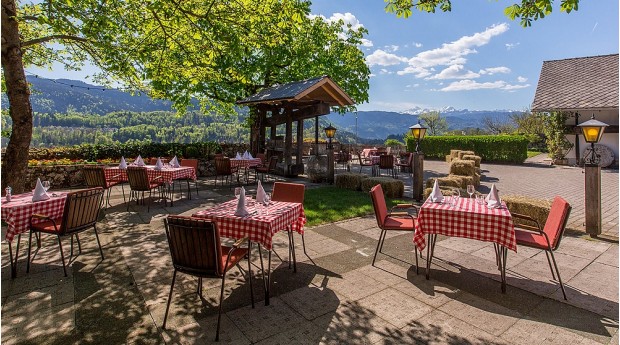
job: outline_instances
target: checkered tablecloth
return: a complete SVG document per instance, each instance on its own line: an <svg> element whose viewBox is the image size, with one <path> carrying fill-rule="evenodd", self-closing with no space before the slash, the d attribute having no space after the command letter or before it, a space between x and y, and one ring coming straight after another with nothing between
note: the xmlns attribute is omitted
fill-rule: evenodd
<svg viewBox="0 0 620 345"><path fill-rule="evenodd" d="M234 215L237 205L236 199L220 204L212 208L198 212L192 215L194 217L205 218L214 221L217 225L221 236L238 239L248 236L251 241L260 243L269 251L272 247L272 238L277 232L285 230L289 226L298 233L303 234L306 220L302 203L297 203L273 201L268 206L264 207L259 206L253 199L247 198L246 206L251 215L244 217L239 217Z"/></svg>
<svg viewBox="0 0 620 345"><path fill-rule="evenodd" d="M146 165L147 171L150 181L158 176L162 176L163 181L168 184L172 183L173 180L190 178L191 179L196 180L196 170L192 167L184 167L174 168L166 166L161 170L155 170L153 165ZM128 180L126 170L115 167L109 167L104 170L106 179L108 181L119 181L127 182ZM120 174L119 178L114 178L114 176L118 175Z"/></svg>
<svg viewBox="0 0 620 345"><path fill-rule="evenodd" d="M475 199L460 198L455 208L446 203L432 203L428 201L423 204L418 215L418 225L414 237L414 244L421 250L426 247L425 234L438 234L455 237L461 237L496 243L516 252L517 248L513 221L510 213L503 203L503 208L491 209L476 203Z"/></svg>
<svg viewBox="0 0 620 345"><path fill-rule="evenodd" d="M7 223L7 227L6 240L11 242L16 235L29 231L29 223L31 214L41 214L46 215L54 219L62 216L66 199L67 193L57 192L50 199L36 202L32 202L32 198L33 192L23 194L13 195L11 201L7 202L5 197L2 197L1 206L1 219ZM44 220L39 219L33 219L33 223L39 223Z"/></svg>
<svg viewBox="0 0 620 345"><path fill-rule="evenodd" d="M259 158L254 158L252 159L230 159L231 165L231 167L236 168L234 167L242 168L246 168L250 166L253 166L262 164L262 160Z"/></svg>

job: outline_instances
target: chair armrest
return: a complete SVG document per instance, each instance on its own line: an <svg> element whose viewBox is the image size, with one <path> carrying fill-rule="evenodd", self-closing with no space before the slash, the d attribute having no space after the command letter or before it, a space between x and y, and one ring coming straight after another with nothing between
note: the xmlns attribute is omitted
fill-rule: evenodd
<svg viewBox="0 0 620 345"><path fill-rule="evenodd" d="M163 176L161 175L159 176L157 176L150 180L154 180L161 179L163 180Z"/></svg>
<svg viewBox="0 0 620 345"><path fill-rule="evenodd" d="M31 218L43 219L47 219L52 220L49 216L42 214L33 214L32 213Z"/></svg>
<svg viewBox="0 0 620 345"><path fill-rule="evenodd" d="M391 214L395 213L395 210L402 210L411 208L414 209L416 214L419 212L419 206L411 204L397 204L391 208L390 213Z"/></svg>
<svg viewBox="0 0 620 345"><path fill-rule="evenodd" d="M519 225L519 227L529 231L534 231L542 233L543 231L541 226L539 222L535 219L530 216L516 213L511 213L512 218L517 218L521 219L526 220L535 224L537 224L535 226L531 225L522 225L524 224Z"/></svg>
<svg viewBox="0 0 620 345"><path fill-rule="evenodd" d="M111 175L111 180L113 180L120 179L121 175L120 173L112 176Z"/></svg>
<svg viewBox="0 0 620 345"><path fill-rule="evenodd" d="M249 237L246 236L246 237L239 239L236 241L234 243L231 248L229 253L230 253L235 249L236 249L240 247L240 245L249 240Z"/></svg>

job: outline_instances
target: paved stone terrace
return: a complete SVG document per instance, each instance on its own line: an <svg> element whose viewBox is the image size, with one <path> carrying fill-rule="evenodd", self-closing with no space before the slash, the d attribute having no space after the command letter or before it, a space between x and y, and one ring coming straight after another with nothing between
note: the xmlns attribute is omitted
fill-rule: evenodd
<svg viewBox="0 0 620 345"><path fill-rule="evenodd" d="M567 235L555 256L567 288L568 301L564 301L558 283L552 280L544 253L523 247L508 255L508 292L502 295L492 244L456 238L439 238L430 281L424 278L423 270L416 274L411 234L390 233L375 268L371 262L379 232L373 215L306 229L305 239L310 259L303 254L300 237L296 236L298 272L294 274L286 262L287 240L284 234L277 234L275 250L284 261L275 257L271 306L264 306L257 250L253 255L255 309L250 307L246 270L232 270L226 284L221 339L222 344L597 344L618 344L618 171L604 171L603 191L615 206L605 205L606 236L596 240L574 230ZM205 280L203 300L196 293L196 279L178 274L166 331L161 328L172 272L162 219L168 214L188 214L231 198L231 188L214 188L211 180L202 180L199 199L177 201L172 208L155 203L148 214L145 207L132 205L128 213L116 189L106 219L98 225L106 260L101 261L92 232L82 234L83 252L72 261L67 278L63 277L56 241L47 235L35 258L30 273L26 274L23 254L16 279L10 279L6 242L2 247L2 339L2 344L201 344L213 342L217 315L218 280ZM577 208L584 177L578 168L527 166L482 165L486 173L483 188L495 182L502 193L525 192L544 197L559 194L565 196L574 206L571 224L579 225ZM447 173L446 163L426 161L426 175ZM22 254L27 246L27 240L22 239Z"/></svg>

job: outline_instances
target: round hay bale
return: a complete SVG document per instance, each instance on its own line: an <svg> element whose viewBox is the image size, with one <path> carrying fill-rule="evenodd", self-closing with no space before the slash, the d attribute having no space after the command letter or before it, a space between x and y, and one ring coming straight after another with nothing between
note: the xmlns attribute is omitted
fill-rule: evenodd
<svg viewBox="0 0 620 345"><path fill-rule="evenodd" d="M480 156L470 155L464 155L462 159L465 160L471 160L475 162L475 167L476 167L480 168L481 158Z"/></svg>
<svg viewBox="0 0 620 345"><path fill-rule="evenodd" d="M507 207L511 213L516 213L529 216L537 220L542 228L543 227L549 214L552 202L551 200L534 198L520 195L506 195L504 196L500 195L501 199L506 203ZM524 220L519 219L521 218L513 218L515 225L536 225Z"/></svg>
<svg viewBox="0 0 620 345"><path fill-rule="evenodd" d="M339 188L354 190L361 190L361 186L362 180L366 178L366 175L357 173L344 172L346 173L341 173L335 176L335 186Z"/></svg>
<svg viewBox="0 0 620 345"><path fill-rule="evenodd" d="M465 176L473 176L475 173L475 162L470 160L453 159L450 164L450 168L449 173L451 174Z"/></svg>
<svg viewBox="0 0 620 345"><path fill-rule="evenodd" d="M458 154L458 159L462 159L464 155L475 155L475 152L473 151L460 151Z"/></svg>
<svg viewBox="0 0 620 345"><path fill-rule="evenodd" d="M461 150L450 150L450 157L453 159L458 158L460 151Z"/></svg>
<svg viewBox="0 0 620 345"><path fill-rule="evenodd" d="M386 197L393 198L399 198L403 196L404 192L404 184L402 181L388 177L369 177L362 180L361 184L361 188L363 192L369 192L371 188L380 183Z"/></svg>

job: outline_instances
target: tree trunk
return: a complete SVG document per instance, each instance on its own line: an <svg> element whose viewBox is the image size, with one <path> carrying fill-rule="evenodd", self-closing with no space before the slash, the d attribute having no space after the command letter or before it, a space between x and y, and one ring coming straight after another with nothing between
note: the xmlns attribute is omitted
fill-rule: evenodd
<svg viewBox="0 0 620 345"><path fill-rule="evenodd" d="M2 193L6 186L11 186L15 194L24 192L25 188L24 182L27 171L29 146L31 141L33 125L32 108L30 100L30 90L25 76L19 32L18 23L16 19L17 9L15 0L1 0L2 11L1 20L1 36L2 42L1 49L2 65L6 86L9 105L9 113L12 120L12 130L1 169L2 185Z"/></svg>

